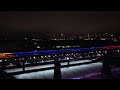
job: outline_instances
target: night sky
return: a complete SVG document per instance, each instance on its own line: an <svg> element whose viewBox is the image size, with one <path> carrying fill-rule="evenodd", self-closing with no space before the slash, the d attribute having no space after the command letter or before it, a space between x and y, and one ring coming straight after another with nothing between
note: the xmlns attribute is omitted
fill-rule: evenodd
<svg viewBox="0 0 120 90"><path fill-rule="evenodd" d="M45 32L54 33L82 33L107 32L119 32L120 30L120 11L0 11L0 31L5 32L20 32L18 31L27 32L38 32L47 33Z"/></svg>

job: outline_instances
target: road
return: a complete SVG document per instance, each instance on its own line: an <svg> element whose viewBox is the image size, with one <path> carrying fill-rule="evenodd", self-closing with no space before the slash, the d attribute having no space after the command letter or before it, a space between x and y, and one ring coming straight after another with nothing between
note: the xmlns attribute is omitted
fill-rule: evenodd
<svg viewBox="0 0 120 90"><path fill-rule="evenodd" d="M25 67L25 70L29 70L38 69L47 68L54 67L54 64L46 64L48 65L43 65L33 66ZM8 69L4 71L8 73L18 72L23 70L23 68L16 68L12 69ZM80 60L78 61L71 61L70 64L76 64L80 63L91 62L92 60ZM66 65L68 65L68 62L63 62L62 61L61 66ZM94 60L96 59L92 59Z"/></svg>
<svg viewBox="0 0 120 90"><path fill-rule="evenodd" d="M98 62L96 63L92 63L80 65L68 67L65 67L61 68L62 78L63 79L81 79L86 77L87 76L93 75L95 74L99 74L99 72L102 66L102 63ZM53 79L54 71L53 69L50 70L40 71L27 73L23 74L14 75L15 78L20 79ZM27 67L24 69L28 70L40 68L52 67L55 65L51 64L49 65L45 65L37 66ZM8 73L19 71L22 71L22 68L18 68L20 69L10 69L4 71ZM81 60L83 61L78 61L70 62L70 64L77 63L90 62L90 60ZM65 65L68 63L66 62L62 63L61 64L61 65Z"/></svg>

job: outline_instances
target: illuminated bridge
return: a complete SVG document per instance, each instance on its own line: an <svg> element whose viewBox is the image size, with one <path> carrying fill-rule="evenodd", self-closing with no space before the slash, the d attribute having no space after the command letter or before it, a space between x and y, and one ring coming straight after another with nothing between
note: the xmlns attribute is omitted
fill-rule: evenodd
<svg viewBox="0 0 120 90"><path fill-rule="evenodd" d="M99 63L96 59L96 58L101 56L104 55L105 52L106 54L108 49L117 50L115 51L119 52L120 46L105 46L103 47L99 47L83 48L71 48L65 49L49 50L32 51L26 52L20 52L4 53L0 53L0 59L1 57L0 66L1 70L4 70L6 72L16 76L16 75L26 73L41 71L52 70L54 67L53 61L55 56L59 56L59 59L61 63L61 69L67 67L69 67L74 68L71 66L76 66L76 67L80 65L86 65L86 64L98 62ZM100 63L98 66L101 65Z"/></svg>
<svg viewBox="0 0 120 90"><path fill-rule="evenodd" d="M38 50L33 51L23 52L19 52L5 53L0 53L0 57L3 58L7 58L21 56L34 55L40 55L53 54L59 54L72 52L81 51L91 51L100 50L104 49L102 50L111 49L119 49L120 47L120 46L106 46L102 47L98 47L84 48L71 48L65 49L51 50L44 50L36 51Z"/></svg>

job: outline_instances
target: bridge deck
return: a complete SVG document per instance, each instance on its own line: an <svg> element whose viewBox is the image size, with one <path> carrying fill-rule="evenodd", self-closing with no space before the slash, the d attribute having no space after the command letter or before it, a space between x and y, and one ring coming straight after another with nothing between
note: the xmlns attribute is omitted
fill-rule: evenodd
<svg viewBox="0 0 120 90"><path fill-rule="evenodd" d="M33 69L43 69L43 68L50 68L50 67L54 67L54 64L47 64L47 65L37 65L37 66L29 66L29 67L25 67L25 70L33 70ZM5 72L9 73L18 72L23 70L23 68L6 69ZM71 61L70 64L86 63L86 62L91 62L92 60L79 60L79 61ZM61 64L62 67L63 65L68 65L68 62L63 62ZM94 60L94 59L93 59Z"/></svg>
<svg viewBox="0 0 120 90"><path fill-rule="evenodd" d="M65 67L61 68L62 76L63 80L64 79L68 78L67 79L71 78L70 79L76 78L80 77L79 78L82 76L86 76L85 75L90 73L93 72L91 73L95 73L99 72L102 66L102 63L98 62L96 63L92 63L80 65L68 67ZM14 75L14 77L16 77L18 79L53 79L54 71L53 69L49 69L51 70L47 70L34 72L27 73ZM33 66L24 68L27 70L42 68L54 67L54 66L53 64L49 64L49 65ZM15 69L9 69L5 70L5 72L10 73L21 71L22 71L22 68L19 68ZM76 64L81 63L90 62L93 60L83 60L79 61L73 61L69 63L71 64ZM61 65L67 65L67 62L63 62L65 63L61 63Z"/></svg>
<svg viewBox="0 0 120 90"><path fill-rule="evenodd" d="M77 79L86 78L83 76L85 76L91 73L98 73L100 70L102 65L99 61L98 63L93 63L84 65L80 65L76 66L68 67L61 68L62 78L63 79L76 79L79 78ZM24 74L14 75L14 77L16 77L18 79L53 79L54 71L52 68L51 70L41 71L28 73Z"/></svg>

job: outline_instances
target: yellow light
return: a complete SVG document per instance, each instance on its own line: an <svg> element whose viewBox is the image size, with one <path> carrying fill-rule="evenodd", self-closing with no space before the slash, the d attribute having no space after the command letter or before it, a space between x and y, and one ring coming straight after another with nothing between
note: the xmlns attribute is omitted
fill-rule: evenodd
<svg viewBox="0 0 120 90"><path fill-rule="evenodd" d="M11 56L9 56L14 54L11 53L0 53L0 58L11 58Z"/></svg>

